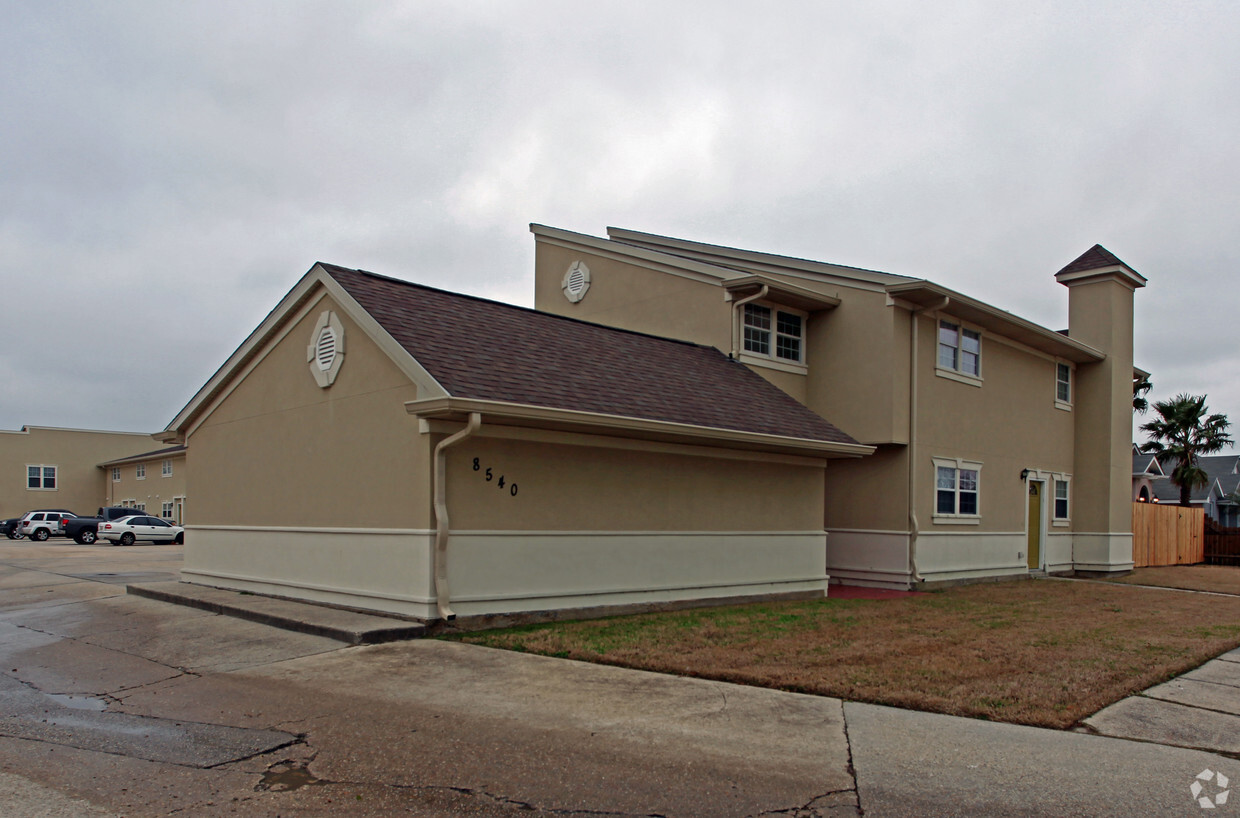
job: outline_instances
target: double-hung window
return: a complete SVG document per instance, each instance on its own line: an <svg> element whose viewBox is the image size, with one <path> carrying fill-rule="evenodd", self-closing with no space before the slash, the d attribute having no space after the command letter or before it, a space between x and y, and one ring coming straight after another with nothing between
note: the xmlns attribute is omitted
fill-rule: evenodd
<svg viewBox="0 0 1240 818"><path fill-rule="evenodd" d="M1053 502L1053 520L1057 522L1061 521L1065 522L1069 520L1069 482L1064 479L1055 479L1053 482L1053 489L1054 493Z"/></svg>
<svg viewBox="0 0 1240 818"><path fill-rule="evenodd" d="M146 468L145 464L137 464L135 468L135 474L137 479L145 479L146 475Z"/></svg>
<svg viewBox="0 0 1240 818"><path fill-rule="evenodd" d="M1065 363L1060 362L1056 364L1056 394L1055 398L1056 404L1059 408L1070 409L1072 396L1071 367Z"/></svg>
<svg viewBox="0 0 1240 818"><path fill-rule="evenodd" d="M959 324L945 320L939 321L937 368L980 379L981 336L979 331L966 328Z"/></svg>
<svg viewBox="0 0 1240 818"><path fill-rule="evenodd" d="M27 465L27 490L55 490L57 486L57 467L53 465Z"/></svg>
<svg viewBox="0 0 1240 818"><path fill-rule="evenodd" d="M980 476L981 464L967 461L942 458L935 458L935 519L940 522L960 521L974 522L980 517Z"/></svg>
<svg viewBox="0 0 1240 818"><path fill-rule="evenodd" d="M801 314L758 304L749 303L744 305L743 330L743 348L746 353L797 364L803 363L804 318Z"/></svg>
<svg viewBox="0 0 1240 818"><path fill-rule="evenodd" d="M163 460L161 468L161 475L164 477L170 477L173 473L172 460Z"/></svg>
<svg viewBox="0 0 1240 818"><path fill-rule="evenodd" d="M112 479L113 482L119 482L121 478L121 471L120 467L114 467L111 469Z"/></svg>

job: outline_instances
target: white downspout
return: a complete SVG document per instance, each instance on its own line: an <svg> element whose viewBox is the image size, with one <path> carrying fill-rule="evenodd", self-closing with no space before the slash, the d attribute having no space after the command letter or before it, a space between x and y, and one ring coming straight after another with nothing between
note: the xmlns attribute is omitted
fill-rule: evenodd
<svg viewBox="0 0 1240 818"><path fill-rule="evenodd" d="M739 318L739 309L746 304L766 297L769 292L769 285L763 284L758 292L750 296L745 297L734 302L733 307L734 312L732 324L732 344L731 357L739 360L740 352L740 337L742 333L742 323Z"/></svg>
<svg viewBox="0 0 1240 818"><path fill-rule="evenodd" d="M916 512L916 481L917 465L914 461L917 430L918 348L918 318L923 312L943 310L950 302L950 297L944 297L941 302L917 308L910 311L911 330L910 337L910 385L909 408L908 479L908 517L910 529L909 550L909 568L913 582L923 582L925 578L920 575L917 562L917 547L919 532L919 524Z"/></svg>
<svg viewBox="0 0 1240 818"><path fill-rule="evenodd" d="M434 485L433 489L436 536L434 560L434 573L437 608L440 618L445 621L451 621L456 617L449 604L450 595L447 571L447 550L450 527L446 494L446 461L445 450L461 442L476 432L481 425L482 417L480 413L474 412L469 415L466 427L438 443L434 451Z"/></svg>

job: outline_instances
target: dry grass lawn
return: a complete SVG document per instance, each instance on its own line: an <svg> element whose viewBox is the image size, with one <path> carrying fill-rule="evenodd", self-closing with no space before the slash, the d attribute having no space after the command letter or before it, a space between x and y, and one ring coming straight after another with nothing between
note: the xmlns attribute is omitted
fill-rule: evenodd
<svg viewBox="0 0 1240 818"><path fill-rule="evenodd" d="M1182 565L1177 566L1137 568L1131 574L1108 581L1130 584L1215 592L1218 593L1240 595L1240 567L1234 566L1200 565Z"/></svg>
<svg viewBox="0 0 1240 818"><path fill-rule="evenodd" d="M890 600L825 600L760 604L547 624L457 635L462 641L521 651L1006 722L1066 728L1108 704L1188 670L1240 644L1240 599L1170 592L1111 583L1035 580L970 585Z"/></svg>

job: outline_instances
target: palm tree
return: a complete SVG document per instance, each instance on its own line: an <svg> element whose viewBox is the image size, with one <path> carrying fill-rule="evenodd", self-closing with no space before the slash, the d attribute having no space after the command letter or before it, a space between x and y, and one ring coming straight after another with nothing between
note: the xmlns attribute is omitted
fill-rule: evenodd
<svg viewBox="0 0 1240 818"><path fill-rule="evenodd" d="M1208 484L1208 475L1198 464L1198 456L1215 453L1234 442L1227 431L1230 425L1225 415L1217 414L1206 415L1205 396L1190 396L1182 393L1173 399L1153 403L1153 408L1159 417L1144 424L1139 428L1150 436L1150 440L1140 447L1143 452L1156 454L1162 462L1176 464L1170 475L1171 481L1180 488L1180 506L1190 506L1192 489Z"/></svg>
<svg viewBox="0 0 1240 818"><path fill-rule="evenodd" d="M1141 414L1145 413L1148 407L1148 402L1145 396L1152 388L1152 384L1149 379L1149 375L1134 375L1133 380L1133 407L1134 411Z"/></svg>

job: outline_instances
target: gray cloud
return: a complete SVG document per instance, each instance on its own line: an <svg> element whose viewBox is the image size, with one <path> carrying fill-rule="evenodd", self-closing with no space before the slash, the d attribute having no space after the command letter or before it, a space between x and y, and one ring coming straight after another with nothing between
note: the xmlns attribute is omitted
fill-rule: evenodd
<svg viewBox="0 0 1240 818"><path fill-rule="evenodd" d="M151 430L161 428L316 259L361 267L462 291L528 304L532 287L531 220L599 235L609 224L931 278L1056 329L1066 325L1066 297L1052 273L1098 241L1151 279L1138 297L1137 362L1154 373L1155 396L1208 391L1212 408L1240 418L1231 296L1238 175L1229 142L1240 129L1240 75L1233 68L1240 7L1225 3L864 4L400 3L343 4L311 1L258 4L227 2L0 3L7 24L1 32L0 279L3 283L0 362L0 429L29 424ZM121 391L109 384L124 367L151 375L140 387Z"/></svg>

